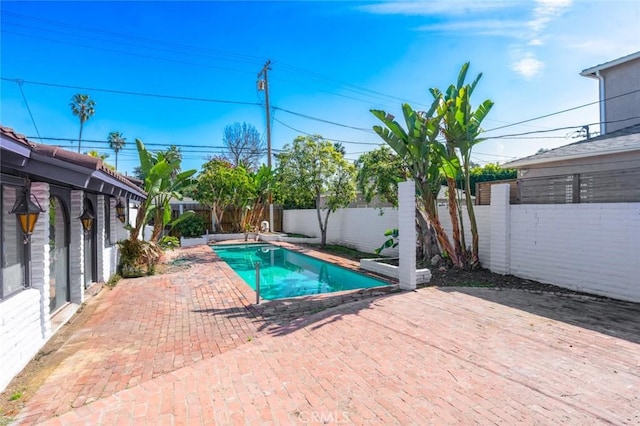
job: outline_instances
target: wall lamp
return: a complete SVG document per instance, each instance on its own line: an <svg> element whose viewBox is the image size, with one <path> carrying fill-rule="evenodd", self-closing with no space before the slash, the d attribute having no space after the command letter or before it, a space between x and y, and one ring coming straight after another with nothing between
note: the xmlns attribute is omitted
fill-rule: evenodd
<svg viewBox="0 0 640 426"><path fill-rule="evenodd" d="M93 223L95 217L89 206L86 197L84 203L84 207L82 212L79 218L81 221L84 231L87 232L91 230Z"/></svg>
<svg viewBox="0 0 640 426"><path fill-rule="evenodd" d="M44 212L36 197L30 193L31 182L27 179L24 187L22 191L18 196L12 210L8 213L12 214L16 214L24 236L24 244L28 244L30 241L30 237L34 229L40 213Z"/></svg>
<svg viewBox="0 0 640 426"><path fill-rule="evenodd" d="M118 199L118 201L115 207L116 209L117 217L120 221L120 222L124 224L126 220L126 217L124 212L125 208L123 204L121 199Z"/></svg>

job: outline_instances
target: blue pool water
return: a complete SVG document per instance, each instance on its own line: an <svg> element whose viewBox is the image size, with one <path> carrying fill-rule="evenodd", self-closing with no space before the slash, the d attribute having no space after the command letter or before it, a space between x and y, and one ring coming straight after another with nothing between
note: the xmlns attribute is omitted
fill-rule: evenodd
<svg viewBox="0 0 640 426"><path fill-rule="evenodd" d="M384 282L318 259L269 244L218 245L213 248L216 254L228 264L247 284L255 290L256 284L255 264L260 261L260 289L261 297L268 300L373 287L389 285Z"/></svg>

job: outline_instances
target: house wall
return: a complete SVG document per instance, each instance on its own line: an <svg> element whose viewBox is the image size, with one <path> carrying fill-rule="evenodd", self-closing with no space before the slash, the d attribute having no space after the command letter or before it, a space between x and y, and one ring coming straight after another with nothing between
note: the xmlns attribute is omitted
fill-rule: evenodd
<svg viewBox="0 0 640 426"><path fill-rule="evenodd" d="M46 342L49 337L42 334L40 310L41 303L39 290L32 288L20 292L0 302L0 366L0 390L4 389L16 374L21 371L30 360Z"/></svg>
<svg viewBox="0 0 640 426"><path fill-rule="evenodd" d="M49 197L53 192L47 183L32 182L31 193L37 197L44 211L38 219L30 242L31 266L30 287L26 288L0 300L0 392L4 389L15 375L19 373L51 336L56 330L52 328L52 318L59 315L71 316L85 299L84 270L83 230L78 218L82 209L82 201L85 195L84 191L70 190L67 197L59 188L55 190L56 195L61 196L69 209L70 233L69 265L70 309L49 313L49 306L49 215ZM99 280L106 281L116 272L117 262L117 241L126 237L127 232L116 217L115 206L116 200L108 196L98 195L94 204L98 244L97 251ZM3 194L3 207L12 206L15 200L16 191L5 190ZM107 239L105 223L105 202L110 206L110 238ZM3 227L18 226L14 215L4 214ZM16 245L16 241L5 241L4 249L9 256ZM6 232L6 237L15 239L15 233ZM55 322L61 325L65 323L66 318Z"/></svg>
<svg viewBox="0 0 640 426"><path fill-rule="evenodd" d="M518 177L524 179L540 177L558 176L567 174L617 171L625 169L640 169L640 152L627 152L624 153L601 155L576 159L554 162L551 168L548 162L540 165L532 165L522 169L518 170Z"/></svg>
<svg viewBox="0 0 640 426"><path fill-rule="evenodd" d="M585 292L629 301L640 302L640 243L640 203L598 203L576 204L509 205L509 185L493 185L492 190L492 206L474 206L479 234L479 254L482 264L493 271ZM378 209L340 209L329 218L327 243L349 246L370 254L385 241L384 230L398 226L397 209L384 209L384 216L378 216ZM286 210L284 214L285 231L320 236L315 210ZM447 208L439 208L439 216L445 229L450 235L451 227ZM470 227L465 219L466 244L471 246ZM391 256L397 255L397 249L382 252Z"/></svg>
<svg viewBox="0 0 640 426"><path fill-rule="evenodd" d="M636 124L640 123L640 92L628 94L633 91L640 89L640 58L601 71L601 74L604 78L604 97L609 100L605 100L605 107L606 133L610 133L616 130ZM626 119L632 117L636 117L632 120L618 121ZM609 99L616 96L621 96L613 99Z"/></svg>

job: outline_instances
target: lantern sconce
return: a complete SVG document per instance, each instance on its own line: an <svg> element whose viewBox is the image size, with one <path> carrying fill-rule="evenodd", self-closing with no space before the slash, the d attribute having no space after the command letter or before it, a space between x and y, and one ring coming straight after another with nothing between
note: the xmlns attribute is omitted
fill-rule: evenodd
<svg viewBox="0 0 640 426"><path fill-rule="evenodd" d="M126 220L126 216L124 212L125 208L123 204L121 199L118 199L118 201L115 207L116 209L117 218L121 221L120 222L124 224Z"/></svg>
<svg viewBox="0 0 640 426"><path fill-rule="evenodd" d="M16 200L12 210L8 213L12 214L16 214L24 236L24 244L28 244L30 241L30 237L35 227L39 214L44 212L35 195L31 194L30 189L31 183L27 178L24 188Z"/></svg>
<svg viewBox="0 0 640 426"><path fill-rule="evenodd" d="M81 215L78 217L81 221L84 232L89 232L91 230L93 223L95 217L88 205L87 199L85 197L84 204L84 208Z"/></svg>

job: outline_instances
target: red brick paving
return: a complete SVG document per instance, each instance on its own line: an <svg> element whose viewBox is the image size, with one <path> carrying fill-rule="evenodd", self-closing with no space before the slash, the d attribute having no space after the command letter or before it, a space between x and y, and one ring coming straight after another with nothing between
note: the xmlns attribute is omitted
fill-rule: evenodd
<svg viewBox="0 0 640 426"><path fill-rule="evenodd" d="M109 312L100 311L90 331L95 341L81 350L61 368L68 377L77 371L75 380L52 377L20 416L21 421L34 420L30 413L46 400L59 411L44 410L41 419L52 417L44 424L321 424L515 424L640 424L640 335L637 305L484 289L441 290L430 288L355 302L315 314L292 326L279 321L270 324L266 333L256 334L265 320L255 318L256 310L242 310L243 297L226 278L213 277L210 270L215 264L202 263L184 273L174 284L162 284L163 276L117 287L108 297ZM193 315L193 308L215 313L221 304L244 315ZM208 283L226 289L228 300L215 300L203 287ZM86 394L87 399L52 403L61 396ZM175 297L175 306L155 293ZM114 392L104 387L116 382ZM618 320L606 322L609 314Z"/></svg>

